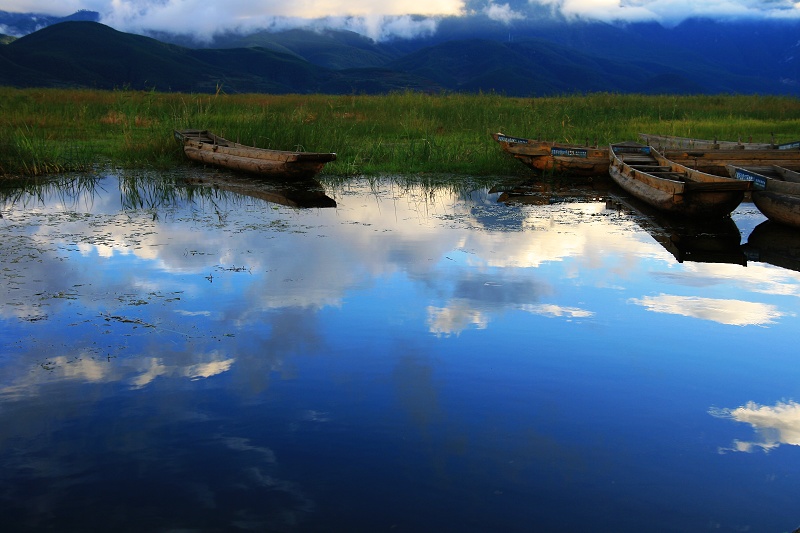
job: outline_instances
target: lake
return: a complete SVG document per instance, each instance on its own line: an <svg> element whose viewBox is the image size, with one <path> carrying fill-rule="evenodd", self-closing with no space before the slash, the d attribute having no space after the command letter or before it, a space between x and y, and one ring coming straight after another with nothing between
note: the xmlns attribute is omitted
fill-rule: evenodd
<svg viewBox="0 0 800 533"><path fill-rule="evenodd" d="M800 349L800 236L769 224L751 203L740 204L730 220L706 224L675 224L632 204L615 189L596 185L561 188L544 184L440 185L404 178L357 179L292 189L195 168L165 177L152 172L64 177L35 186L0 188L0 519L6 531L443 531L784 532L800 526L797 493L800 475Z"/></svg>

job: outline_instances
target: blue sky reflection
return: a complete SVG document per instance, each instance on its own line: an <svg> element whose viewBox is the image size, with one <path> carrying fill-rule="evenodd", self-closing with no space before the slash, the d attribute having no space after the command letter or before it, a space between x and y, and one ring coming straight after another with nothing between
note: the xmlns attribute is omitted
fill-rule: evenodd
<svg viewBox="0 0 800 533"><path fill-rule="evenodd" d="M764 480L758 463L732 464L725 448L747 451L797 443L797 399L800 395L795 356L800 273L764 262L730 263L681 262L661 243L670 231L646 232L643 217L593 198L542 205L505 205L487 191L458 192L415 185L355 180L326 188L338 207L302 211L235 194L191 195L179 187L164 204L133 209L120 204L119 177L107 176L91 191L73 198L51 194L38 201L0 203L0 448L0 517L4 523L126 529L179 528L302 531L341 523L368 530L392 527L527 530L531 526L577 528L590 522L614 531L642 531L656 519L671 531L698 530L713 522L723 529L779 530L794 527L794 503L785 485L799 482L800 455L776 452L760 458L786 476ZM763 218L748 204L733 214L744 241ZM752 425L758 438L742 439L730 419ZM84 509L118 508L120 516L88 515ZM742 405L739 409L710 410L717 405Z"/></svg>

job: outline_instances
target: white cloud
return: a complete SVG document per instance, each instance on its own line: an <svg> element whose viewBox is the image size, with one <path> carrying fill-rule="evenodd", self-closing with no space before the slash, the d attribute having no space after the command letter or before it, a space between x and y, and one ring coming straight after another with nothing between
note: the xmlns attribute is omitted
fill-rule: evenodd
<svg viewBox="0 0 800 533"><path fill-rule="evenodd" d="M5 2L3 9L12 12L29 12L63 16L85 9L100 12L102 22L121 31L140 33L162 31L191 35L200 40L208 40L218 33L255 31L260 29L275 30L302 27L320 27L352 30L377 40L414 37L434 32L441 17L452 17L478 12L493 20L506 23L527 18L537 19L543 8L567 18L606 21L657 21L667 25L675 24L687 18L700 16L718 19L745 18L800 18L800 3L789 0L645 0L527 0L514 0L501 4L486 0L482 9L464 0L388 0L377 3L370 0L299 0L295 2L283 2L279 0L230 0L224 3L199 0L69 0L62 2L39 0L13 0Z"/></svg>
<svg viewBox="0 0 800 533"><path fill-rule="evenodd" d="M260 29L278 30L296 27L320 27L352 30L377 40L389 37L413 37L431 32L437 26L434 18L412 17L411 15L434 17L460 14L463 7L461 0L435 0L423 3L407 0L388 0L376 5L369 0L355 0L344 3L332 0L302 0L295 2L234 0L223 4L196 0L169 0L159 3L124 0L113 0L111 8L101 12L101 22L120 30L140 32L153 31L169 31L207 38L225 31L254 31Z"/></svg>
<svg viewBox="0 0 800 533"><path fill-rule="evenodd" d="M528 0L531 5L545 5L569 18L579 18L609 21L641 21L652 20L667 24L674 24L691 17L707 17L718 19L751 17L760 18L775 18L800 17L800 4L789 0L704 0L700 2L693 0Z"/></svg>
<svg viewBox="0 0 800 533"><path fill-rule="evenodd" d="M526 18L523 13L513 10L508 3L499 5L492 2L484 8L484 13L489 19L508 24L514 20L521 20Z"/></svg>
<svg viewBox="0 0 800 533"><path fill-rule="evenodd" d="M188 365L177 365L165 362L160 358L152 357L144 360L141 372L130 381L134 388L141 388L149 384L159 377L181 377L193 380L204 379L230 371L235 360L231 358L223 358L218 352L204 355L212 360Z"/></svg>
<svg viewBox="0 0 800 533"><path fill-rule="evenodd" d="M392 16L380 15L372 15L368 16L346 17L327 17L311 21L294 20L276 21L276 23L287 24L287 28L301 26L319 30L326 29L337 29L351 31L370 38L376 41L381 41L393 38L408 39L432 35L436 31L438 24L436 18L426 18L407 15Z"/></svg>
<svg viewBox="0 0 800 533"><path fill-rule="evenodd" d="M427 307L428 318L427 323L429 327L429 331L434 334L448 336L456 333L456 335L470 326L474 326L478 329L486 329L490 320L480 311L470 308L467 302L459 302L449 307L440 308L431 306Z"/></svg>
<svg viewBox="0 0 800 533"><path fill-rule="evenodd" d="M625 2L621 0L531 0L530 4L539 4L551 7L552 10L570 18L579 18L609 21L619 20L634 21L651 20L656 19L656 14L642 4L646 2Z"/></svg>
<svg viewBox="0 0 800 533"><path fill-rule="evenodd" d="M642 306L651 311L662 313L679 315L713 321L723 324L740 326L772 324L783 315L775 306L759 303L728 299L716 299L687 296L680 296L663 294L653 297L646 297L639 299L631 299L630 303Z"/></svg>
<svg viewBox="0 0 800 533"><path fill-rule="evenodd" d="M779 402L772 406L761 405L751 402L735 409L713 409L708 412L714 416L721 418L727 418L740 422L750 424L760 437L757 441L743 441L735 440L731 448L721 448L720 452L732 451L749 452L759 449L767 452L783 444L795 445L800 446L800 404L793 401Z"/></svg>
<svg viewBox="0 0 800 533"><path fill-rule="evenodd" d="M538 305L527 305L521 306L521 309L530 313L547 317L589 318L594 316L594 312L578 308L570 307L565 307L553 304L540 304Z"/></svg>

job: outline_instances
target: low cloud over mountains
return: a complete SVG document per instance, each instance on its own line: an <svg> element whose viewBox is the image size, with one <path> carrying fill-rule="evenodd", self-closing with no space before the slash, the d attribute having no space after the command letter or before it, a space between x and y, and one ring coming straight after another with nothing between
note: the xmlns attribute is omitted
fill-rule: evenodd
<svg viewBox="0 0 800 533"><path fill-rule="evenodd" d="M508 25L513 29L534 26L548 20L616 23L655 22L669 28L691 18L707 18L717 21L800 19L800 5L792 0L435 0L324 0L286 2L282 0L228 0L222 3L203 0L71 0L55 3L44 0L8 0L3 4L8 13L36 13L46 17L63 17L81 9L96 12L98 21L117 30L146 35L169 33L187 36L205 44L224 34L246 34L261 30L280 31L296 28L311 29L332 29L353 31L377 41L432 36L443 21L455 18L470 19L481 25L491 21Z"/></svg>

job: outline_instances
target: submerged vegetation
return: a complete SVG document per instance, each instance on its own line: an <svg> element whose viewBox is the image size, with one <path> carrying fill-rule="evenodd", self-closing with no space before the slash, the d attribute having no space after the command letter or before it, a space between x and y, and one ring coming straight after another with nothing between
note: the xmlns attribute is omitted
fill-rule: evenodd
<svg viewBox="0 0 800 533"><path fill-rule="evenodd" d="M599 144L636 139L639 132L760 142L782 142L800 139L800 100L788 97L762 96L650 96L607 94L535 98L512 98L494 94L467 95L459 94L432 95L408 92L377 96L226 94L221 91L211 95L128 91L0 88L0 175L40 175L56 172L89 170L103 166L165 168L188 164L171 134L174 129L203 128L229 139L266 148L337 152L338 160L327 165L324 173L341 176L388 173L448 173L477 175L517 174L527 171L519 163L503 154L489 136L495 132L566 142Z"/></svg>

